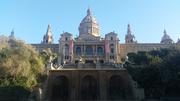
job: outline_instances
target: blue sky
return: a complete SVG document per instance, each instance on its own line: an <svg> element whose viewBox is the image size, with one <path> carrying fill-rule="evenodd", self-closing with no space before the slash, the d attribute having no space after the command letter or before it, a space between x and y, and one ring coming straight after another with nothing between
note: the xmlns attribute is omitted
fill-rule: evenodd
<svg viewBox="0 0 180 101"><path fill-rule="evenodd" d="M81 20L85 17L87 8L90 7L101 28L101 36L103 36L111 31L115 31L118 35L120 39L120 43L124 43L124 38L127 31L127 24L130 23L132 30L133 34L135 35L136 39L139 43L159 43L163 34L163 30L165 29L172 39L176 42L179 37L180 39L180 0L1 0L0 5L0 34L9 35L13 28L15 32L15 36L19 39L25 40L28 43L41 43L43 36L46 32L48 24L51 24L54 37L55 43L58 43L58 40L63 31L72 33L74 36L78 36L79 32L78 31L78 27Z"/></svg>

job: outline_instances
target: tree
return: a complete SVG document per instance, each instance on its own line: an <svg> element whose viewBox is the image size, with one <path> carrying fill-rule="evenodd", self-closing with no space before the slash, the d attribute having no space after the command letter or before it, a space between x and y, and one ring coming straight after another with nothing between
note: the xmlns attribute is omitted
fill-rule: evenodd
<svg viewBox="0 0 180 101"><path fill-rule="evenodd" d="M128 54L129 60L135 63L135 64L128 65L128 67L126 67L129 72L134 80L135 80L139 83L140 87L143 87L145 91L145 94L147 98L159 98L163 96L180 96L180 52L180 48L176 47L172 47L168 49L161 49L155 50L148 52L144 52L132 53Z"/></svg>
<svg viewBox="0 0 180 101"><path fill-rule="evenodd" d="M44 65L42 59L42 58L36 50L31 46L24 43L24 42L13 39L11 39L6 43L7 45L6 47L1 49L0 52L0 87L11 86L18 86L22 87L26 89L32 89L33 86L37 85L38 82L40 82L40 80L39 78L43 75L44 71Z"/></svg>
<svg viewBox="0 0 180 101"><path fill-rule="evenodd" d="M0 38L0 50L2 50L2 49L7 47L8 45L8 38L5 36L1 35Z"/></svg>

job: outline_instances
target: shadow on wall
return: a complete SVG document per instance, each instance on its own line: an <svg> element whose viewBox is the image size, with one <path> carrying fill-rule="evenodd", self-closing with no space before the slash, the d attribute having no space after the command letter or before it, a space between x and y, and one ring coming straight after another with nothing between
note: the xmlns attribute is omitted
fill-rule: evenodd
<svg viewBox="0 0 180 101"><path fill-rule="evenodd" d="M0 101L28 101L28 98L30 94L30 90L29 92L28 90L23 88L23 87L14 86L10 87L11 86L7 86L3 87L0 87Z"/></svg>

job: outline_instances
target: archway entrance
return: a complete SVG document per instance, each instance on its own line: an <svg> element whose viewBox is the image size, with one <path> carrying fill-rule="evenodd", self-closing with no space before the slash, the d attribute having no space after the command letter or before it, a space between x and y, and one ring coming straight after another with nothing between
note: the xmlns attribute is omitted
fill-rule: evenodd
<svg viewBox="0 0 180 101"><path fill-rule="evenodd" d="M52 93L51 100L54 101L68 101L69 99L69 83L68 79L64 76L59 76L55 78L54 83L52 89Z"/></svg>
<svg viewBox="0 0 180 101"><path fill-rule="evenodd" d="M117 75L114 75L116 76L112 76L110 79L109 84L109 99L112 100L121 100L125 99L125 90L123 85L123 81L121 77Z"/></svg>
<svg viewBox="0 0 180 101"><path fill-rule="evenodd" d="M99 89L97 81L94 77L90 76L86 76L82 79L81 90L81 100L97 100L99 95L99 92L98 87Z"/></svg>

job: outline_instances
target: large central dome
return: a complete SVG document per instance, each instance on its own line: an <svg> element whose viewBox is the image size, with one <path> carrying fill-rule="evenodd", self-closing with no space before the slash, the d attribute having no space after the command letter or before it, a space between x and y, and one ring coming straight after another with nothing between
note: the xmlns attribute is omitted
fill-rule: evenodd
<svg viewBox="0 0 180 101"><path fill-rule="evenodd" d="M85 17L81 22L79 26L79 35L80 37L84 37L90 35L94 35L92 36L99 37L100 36L99 31L99 25L95 18L94 18L90 9L87 10L87 15Z"/></svg>

